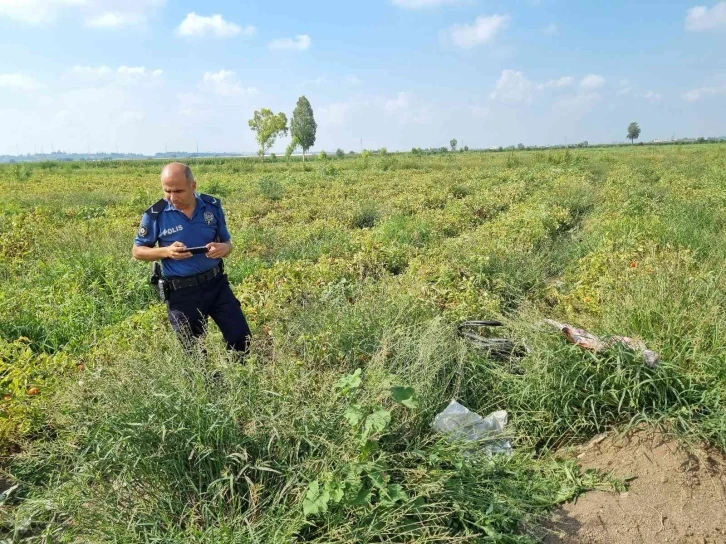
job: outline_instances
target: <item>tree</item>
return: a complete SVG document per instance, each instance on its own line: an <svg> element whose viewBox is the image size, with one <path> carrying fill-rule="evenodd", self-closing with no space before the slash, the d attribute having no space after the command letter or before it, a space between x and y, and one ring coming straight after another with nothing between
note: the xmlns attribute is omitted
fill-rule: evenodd
<svg viewBox="0 0 726 544"><path fill-rule="evenodd" d="M631 139L631 144L634 143L634 139L638 139L641 132L641 130L637 122L631 122L628 127L628 131L627 138Z"/></svg>
<svg viewBox="0 0 726 544"><path fill-rule="evenodd" d="M296 139L303 152L303 163L305 160L305 153L315 144L317 126L314 119L312 107L305 96L301 96L298 100L291 119L291 136Z"/></svg>
<svg viewBox="0 0 726 544"><path fill-rule="evenodd" d="M288 160L295 151L299 144L296 138L294 137L293 137L290 142L286 149L285 156Z"/></svg>
<svg viewBox="0 0 726 544"><path fill-rule="evenodd" d="M339 159L341 159L345 157L345 152L340 148L339 147L336 151L336 157Z"/></svg>
<svg viewBox="0 0 726 544"><path fill-rule="evenodd" d="M519 150L523 150L525 149L525 145L523 143L519 143L517 146L517 147Z"/></svg>
<svg viewBox="0 0 726 544"><path fill-rule="evenodd" d="M287 118L285 114L281 112L276 115L269 109L264 108L259 111L255 111L253 117L248 123L251 129L257 133L256 139L260 147L259 152L263 160L267 150L273 145L277 137L281 134L287 134L288 130L287 125Z"/></svg>
<svg viewBox="0 0 726 544"><path fill-rule="evenodd" d="M450 139L450 145L452 152L456 151L456 147L458 143L456 139L452 139L451 141Z"/></svg>

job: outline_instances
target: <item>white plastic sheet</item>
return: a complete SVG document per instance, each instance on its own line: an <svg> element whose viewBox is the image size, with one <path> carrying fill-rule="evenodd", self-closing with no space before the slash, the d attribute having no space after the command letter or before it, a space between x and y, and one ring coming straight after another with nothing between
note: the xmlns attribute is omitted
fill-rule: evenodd
<svg viewBox="0 0 726 544"><path fill-rule="evenodd" d="M481 441L485 450L492 454L501 452L511 456L512 448L509 440L496 437L502 434L507 423L508 414L504 410L492 412L485 417L469 410L454 399L441 413L437 414L433 422L434 429L446 435L451 440Z"/></svg>

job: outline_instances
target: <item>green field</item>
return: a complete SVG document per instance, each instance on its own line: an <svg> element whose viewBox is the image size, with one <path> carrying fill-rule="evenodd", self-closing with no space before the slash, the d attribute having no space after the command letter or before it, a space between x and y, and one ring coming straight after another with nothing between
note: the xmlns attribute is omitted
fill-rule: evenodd
<svg viewBox="0 0 726 544"><path fill-rule="evenodd" d="M552 506L592 488L615 489L623 484L579 469L574 461L557 458L552 451L612 428L647 421L726 451L726 144L514 152L372 155L292 162L249 159L200 159L190 162L201 191L221 198L235 247L225 267L253 330L253 352L243 366L228 361L219 331L211 327L207 359L185 357L169 328L165 311L148 284L149 266L131 259L131 244L143 210L161 197L158 162L46 163L0 167L0 438L5 485L19 484L0 509L0 534L14 542L532 542L532 530ZM489 457L478 444L450 444L431 430L431 420L454 398L480 414L507 409L514 455ZM636 336L661 355L661 365L650 370L637 355L619 349L600 355L582 350L541 324L543 317L565 321L597 333ZM529 347L525 358L504 363L488 359L455 333L463 319L504 320L505 334ZM222 372L223 384L209 380L213 369Z"/></svg>

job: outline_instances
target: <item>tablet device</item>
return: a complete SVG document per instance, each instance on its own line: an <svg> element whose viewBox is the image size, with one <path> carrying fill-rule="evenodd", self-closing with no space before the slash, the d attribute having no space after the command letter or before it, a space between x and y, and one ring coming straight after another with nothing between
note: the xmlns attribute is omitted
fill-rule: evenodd
<svg viewBox="0 0 726 544"><path fill-rule="evenodd" d="M191 253L194 255L207 253L210 249L205 246L199 246L197 247L190 247L186 248L186 251Z"/></svg>

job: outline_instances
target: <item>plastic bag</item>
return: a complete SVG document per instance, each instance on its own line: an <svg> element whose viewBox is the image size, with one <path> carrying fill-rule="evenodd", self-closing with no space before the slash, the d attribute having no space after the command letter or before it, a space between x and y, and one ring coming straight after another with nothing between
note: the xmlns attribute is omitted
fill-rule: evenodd
<svg viewBox="0 0 726 544"><path fill-rule="evenodd" d="M434 418L433 425L434 429L446 435L448 439L452 441L462 439L470 441L483 441L485 451L491 453L504 453L511 456L512 448L509 440L495 438L497 434L502 434L506 425L508 416L506 411L495 411L484 417L470 410L453 399L448 406Z"/></svg>

